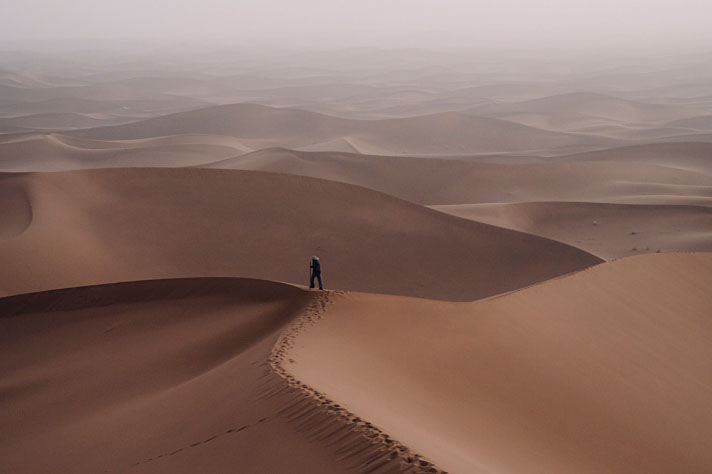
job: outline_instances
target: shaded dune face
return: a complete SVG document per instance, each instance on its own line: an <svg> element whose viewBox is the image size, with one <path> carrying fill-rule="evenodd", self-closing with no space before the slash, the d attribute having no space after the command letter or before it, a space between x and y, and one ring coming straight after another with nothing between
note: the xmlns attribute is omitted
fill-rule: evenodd
<svg viewBox="0 0 712 474"><path fill-rule="evenodd" d="M19 236L31 225L32 219L32 209L29 197L25 187L10 176L6 176L0 175L0 241L13 238Z"/></svg>
<svg viewBox="0 0 712 474"><path fill-rule="evenodd" d="M116 281L193 276L242 276L306 284L310 254L322 257L326 287L468 301L517 288L597 264L602 260L578 249L546 239L456 218L360 187L309 178L259 172L196 169L118 169L23 175L17 179L33 187L34 224L22 237L0 244L0 258L7 262L0 286L6 294Z"/></svg>
<svg viewBox="0 0 712 474"><path fill-rule="evenodd" d="M279 333L310 304L311 296L293 287L269 282L231 279L204 279L136 282L61 290L0 299L0 443L2 447L0 470L5 473L106 472L172 473L177 472L294 472L295 466L312 473L345 473L368 462L373 453L368 441L346 432L336 419L311 410L312 429L300 427L303 417L287 417L310 404L272 372L267 361ZM316 440L319 431L339 433Z"/></svg>
<svg viewBox="0 0 712 474"><path fill-rule="evenodd" d="M449 303L382 295L350 294L335 296L323 317L297 335L292 349L285 355L296 362L286 367L295 377L373 423L449 472L478 473L631 473L710 472L712 468L712 415L708 407L712 392L712 317L712 253L648 255L618 260L502 296L469 303Z"/></svg>

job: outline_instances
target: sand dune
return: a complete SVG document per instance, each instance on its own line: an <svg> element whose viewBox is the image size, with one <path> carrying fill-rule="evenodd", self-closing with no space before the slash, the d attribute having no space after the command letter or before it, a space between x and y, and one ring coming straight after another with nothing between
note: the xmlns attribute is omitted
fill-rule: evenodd
<svg viewBox="0 0 712 474"><path fill-rule="evenodd" d="M11 132L15 132L21 130L62 130L104 126L127 122L132 120L122 117L107 114L54 113L53 113L42 113L9 118L0 118L0 133Z"/></svg>
<svg viewBox="0 0 712 474"><path fill-rule="evenodd" d="M0 288L6 294L117 281L190 276L242 276L300 283L306 282L308 257L316 253L324 259L327 287L458 300L470 300L524 286L596 264L601 260L577 249L545 239L453 217L359 187L322 180L260 172L193 169L132 169L10 175L1 183L29 194L33 215L31 224L20 236L0 242L0 259L4 265Z"/></svg>
<svg viewBox="0 0 712 474"><path fill-rule="evenodd" d="M72 52L57 43L49 54L0 50L0 431L0 472L281 473L445 474L449 473L712 473L712 349L712 254L680 254L664 252L712 251L712 104L709 57L692 54L666 59L487 53L366 48L308 52L245 48L208 52L202 44L181 45L179 51L109 51L92 42L91 51ZM309 257L317 253L323 261L326 292L305 291Z"/></svg>
<svg viewBox="0 0 712 474"><path fill-rule="evenodd" d="M54 87L14 87L0 84L0 115L10 115L15 116L37 114L72 113L105 113L110 112L120 115L139 118L156 113L168 113L206 106L211 103L196 97L183 96L167 93L168 83L162 79L154 78L146 84L133 80L108 82L104 83Z"/></svg>
<svg viewBox="0 0 712 474"><path fill-rule="evenodd" d="M34 102L25 103L23 102L4 105L0 106L0 114L6 116L18 116L34 114L44 114L59 113L63 114L70 113L90 113L111 112L122 107L121 105L111 101L104 101L87 99L67 98L57 98Z"/></svg>
<svg viewBox="0 0 712 474"><path fill-rule="evenodd" d="M77 169L128 167L175 167L199 165L243 153L251 150L237 140L231 137L189 134L138 140L116 142L82 139L56 134L52 134L12 141L0 144L0 171L59 171Z"/></svg>
<svg viewBox="0 0 712 474"><path fill-rule="evenodd" d="M604 161L617 163L626 162L654 164L668 167L693 171L697 173L712 174L712 143L686 142L679 143L650 144L617 148L587 152L560 158L561 162L586 161Z"/></svg>
<svg viewBox="0 0 712 474"><path fill-rule="evenodd" d="M546 237L580 248L605 259L609 259L645 253L689 251L712 252L712 208L686 205L638 205L567 202L530 202L503 204L484 204L433 206L437 210L473 220Z"/></svg>
<svg viewBox="0 0 712 474"><path fill-rule="evenodd" d="M278 109L252 104L232 104L178 113L129 124L71 132L72 136L98 139L121 140L190 133L203 133L227 135L253 140L263 148L273 146L298 148L339 139L356 139L362 144L356 148L370 154L454 154L496 151L523 151L555 148L581 144L582 139L573 136L544 131L509 122L454 113L446 113L398 119L378 120L359 120L343 119L295 109ZM584 137L586 141L597 142L594 138Z"/></svg>
<svg viewBox="0 0 712 474"><path fill-rule="evenodd" d="M712 164L707 158L707 145L672 144L656 155L649 156L644 148L633 148L592 155L576 155L557 161L518 164L473 162L469 161L358 155L342 153L310 153L281 149L268 149L206 165L205 167L261 170L317 177L356 184L378 190L421 204L449 204L536 201L588 201L605 202L612 200L623 202L637 196L651 195L674 198L678 196L698 197L702 200L712 197L710 173ZM686 155L676 154L676 149L686 150ZM606 162L596 162L603 157L607 157Z"/></svg>
<svg viewBox="0 0 712 474"><path fill-rule="evenodd" d="M500 81L490 84L459 88L448 93L449 96L455 97L461 101L464 98L482 98L506 101L511 102L518 100L531 100L537 98L553 95L559 93L563 93L569 87L559 84L548 84L540 82L517 82Z"/></svg>
<svg viewBox="0 0 712 474"><path fill-rule="evenodd" d="M573 92L539 98L522 102L484 105L470 109L469 113L500 118L531 126L550 130L579 131L596 125L611 124L631 125L636 124L655 124L693 116L699 113L700 109L690 106L643 103L598 93L582 92Z"/></svg>
<svg viewBox="0 0 712 474"><path fill-rule="evenodd" d="M700 116L681 119L674 121L668 124L670 126L677 127L681 127L699 130L702 131L708 131L712 130L712 115L703 115L705 116Z"/></svg>
<svg viewBox="0 0 712 474"><path fill-rule="evenodd" d="M271 370L268 362L279 333L304 311L311 311L315 300L305 292L289 286L260 281L225 279L201 279L139 282L71 289L0 299L0 412L2 453L0 467L3 473L110 472L167 473L184 472L234 473L289 473L404 472L400 458L385 457L388 451L302 395ZM384 463L381 469L371 470L377 463Z"/></svg>
<svg viewBox="0 0 712 474"><path fill-rule="evenodd" d="M677 143L635 146L571 155L555 159L524 157L514 159L478 157L448 160L355 154L342 152L309 152L272 148L246 154L254 144L249 140L220 135L187 134L173 136L123 141L102 141L57 135L0 143L0 171L53 171L72 169L136 166L170 167L187 166L268 171L317 177L364 186L421 204L434 205L544 201L640 202L649 199L658 204L705 204L711 197L712 161L708 158L712 145L704 143ZM356 141L343 141L342 147L358 145Z"/></svg>
<svg viewBox="0 0 712 474"><path fill-rule="evenodd" d="M349 410L369 420L451 473L631 473L709 472L712 468L712 414L708 408L712 392L711 348L712 254L670 254L641 256L607 263L586 271L503 296L472 303L444 303L398 297L351 294L333 297L321 319L298 334L293 348L285 355L296 362L287 366L290 373Z"/></svg>

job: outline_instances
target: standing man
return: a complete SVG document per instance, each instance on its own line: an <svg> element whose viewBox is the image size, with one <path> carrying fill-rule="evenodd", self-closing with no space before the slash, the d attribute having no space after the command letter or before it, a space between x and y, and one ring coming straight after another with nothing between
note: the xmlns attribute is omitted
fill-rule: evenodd
<svg viewBox="0 0 712 474"><path fill-rule="evenodd" d="M314 279L317 278L319 283L319 289L323 291L323 287L321 273L321 267L319 258L316 256L312 256L311 259L310 270L311 268L310 275L310 289L314 287Z"/></svg>

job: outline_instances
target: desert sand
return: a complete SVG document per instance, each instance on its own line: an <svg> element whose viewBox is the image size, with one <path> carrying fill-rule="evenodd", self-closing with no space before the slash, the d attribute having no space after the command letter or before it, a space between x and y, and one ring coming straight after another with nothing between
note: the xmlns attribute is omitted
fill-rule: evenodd
<svg viewBox="0 0 712 474"><path fill-rule="evenodd" d="M535 236L453 217L364 188L324 180L261 172L196 169L126 169L4 175L0 187L16 202L4 233L12 237L0 242L0 253L4 268L0 288L5 295L100 283L163 278L215 276L240 276L305 284L309 256L316 252L330 263L325 278L331 288L458 300L472 300L525 286L600 263L601 259L573 247Z"/></svg>
<svg viewBox="0 0 712 474"><path fill-rule="evenodd" d="M0 299L2 394L0 409L2 453L0 464L3 472L154 472L256 472L290 472L343 473L385 464L372 472L403 472L401 459L390 459L381 444L351 429L273 372L269 363L272 348L282 330L303 312L315 311L315 297L291 286L262 281L231 279L185 279L139 282L62 290Z"/></svg>
<svg viewBox="0 0 712 474"><path fill-rule="evenodd" d="M712 251L712 211L710 207L686 205L624 204L568 202L527 202L521 203L432 206L437 210L477 221L538 235L569 244L607 260L643 253L650 253L682 251Z"/></svg>
<svg viewBox="0 0 712 474"><path fill-rule="evenodd" d="M698 53L667 58L512 53L492 54L368 48L310 51L206 51L191 43L175 54L165 51L118 52L0 50L0 472L5 473L426 473L711 473L712 325L712 80L708 55ZM309 256L321 256L327 292L307 291Z"/></svg>
<svg viewBox="0 0 712 474"><path fill-rule="evenodd" d="M707 405L712 393L712 351L710 347L712 292L712 254L667 254L622 259L512 293L472 303L448 303L398 297L350 293L333 297L319 320L300 331L287 357L295 361L287 369L305 384L316 387L335 402L369 420L449 472L595 473L606 472L633 473L706 472L712 469L712 419Z"/></svg>

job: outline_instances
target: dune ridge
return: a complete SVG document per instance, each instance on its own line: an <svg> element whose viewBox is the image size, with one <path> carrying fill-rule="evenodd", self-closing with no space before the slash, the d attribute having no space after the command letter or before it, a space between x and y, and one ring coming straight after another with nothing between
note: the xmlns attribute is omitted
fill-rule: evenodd
<svg viewBox="0 0 712 474"><path fill-rule="evenodd" d="M626 204L571 202L561 201L557 202L535 202L432 206L437 210L477 221L538 235L575 246L607 260L642 253L693 251L704 252L712 251L712 207L677 204Z"/></svg>
<svg viewBox="0 0 712 474"><path fill-rule="evenodd" d="M430 205L464 204L496 202L551 201L631 202L654 197L659 204L685 197L690 204L695 200L702 205L712 197L707 189L712 183L712 162L709 158L710 143L676 143L632 146L546 159L539 157L519 157L514 164L506 157L483 159L472 157L451 159L380 156L342 152L312 152L278 148L268 148L252 152L250 141L224 136L191 134L124 141L87 140L55 134L49 136L0 144L0 169L7 171L48 171L135 166L142 167L176 167L185 166L279 172L327 179L359 185L387 193L416 203Z"/></svg>
<svg viewBox="0 0 712 474"><path fill-rule="evenodd" d="M145 279L208 276L237 276L299 283L306 283L309 256L318 253L324 262L326 287L447 299L470 300L499 293L600 263L600 259L573 247L539 237L454 217L360 187L311 178L262 172L179 168L121 168L51 173L10 174L0 182L0 187L21 186L26 188L33 211L32 223L20 236L0 242L0 258L5 270L0 276L0 292L8 295L63 287Z"/></svg>
<svg viewBox="0 0 712 474"><path fill-rule="evenodd" d="M712 392L710 359L712 254L661 254L622 259L507 294L470 303L453 303L354 293L334 296L326 314L299 334L286 356L295 361L287 367L290 374L348 409L360 414L450 472L523 473L631 473L708 472L712 466L710 443L712 422L707 405Z"/></svg>
<svg viewBox="0 0 712 474"><path fill-rule="evenodd" d="M128 124L65 132L72 136L97 139L121 140L180 134L189 132L226 135L252 140L256 148L275 147L299 148L331 141L358 141L357 149L370 154L460 154L469 152L546 150L581 144L582 137L542 130L498 119L477 117L455 112L447 112L403 118L374 120L359 120L334 117L297 109L269 107L255 104L241 103L210 107L167 115ZM597 141L589 137L583 137L584 142ZM601 144L614 143L604 139Z"/></svg>
<svg viewBox="0 0 712 474"><path fill-rule="evenodd" d="M328 294L312 294L291 286L267 281L207 278L145 281L65 289L0 298L0 394L0 416L3 426L0 437L4 448L0 463L3 472L137 472L141 473L196 472L292 472L296 469L317 473L434 473L433 466L420 458L411 463L387 435L373 436L364 424L343 416L340 407L310 398L295 383L285 381L272 367L277 339L296 319L321 312Z"/></svg>

